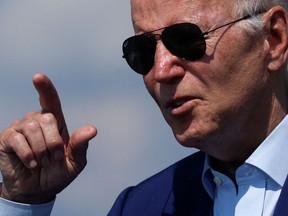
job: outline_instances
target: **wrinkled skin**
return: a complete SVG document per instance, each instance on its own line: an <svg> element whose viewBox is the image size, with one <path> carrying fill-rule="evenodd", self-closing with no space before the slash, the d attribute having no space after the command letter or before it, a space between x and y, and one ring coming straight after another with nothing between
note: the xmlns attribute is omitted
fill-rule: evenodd
<svg viewBox="0 0 288 216"><path fill-rule="evenodd" d="M51 81L44 74L38 74L34 76L33 82L40 96L40 101L42 109L41 112L29 112L20 120L15 121L11 126L3 131L0 136L0 166L3 178L1 197L18 202L36 204L45 203L53 200L57 194L70 184L84 168L86 164L86 152L88 145L88 141L94 137L97 132L95 127L91 126L86 126L78 129L71 137L69 136L58 95Z"/></svg>
<svg viewBox="0 0 288 216"><path fill-rule="evenodd" d="M242 163L259 145L285 116L286 106L284 91L284 81L283 76L285 63L287 59L287 21L284 9L279 6L262 15L266 30L256 35L250 35L237 26L239 23L220 29L208 35L206 39L207 46L206 53L202 59L192 62L178 58L170 53L159 39L157 43L154 66L148 74L143 77L147 89L158 105L165 119L172 129L175 136L182 145L189 147L195 147L222 161ZM235 19L232 15L231 1L204 0L192 1L132 0L132 19L136 34L147 32L177 23L186 22L196 23L204 31L214 28ZM240 22L248 22L244 20ZM161 34L160 30L157 34Z"/></svg>

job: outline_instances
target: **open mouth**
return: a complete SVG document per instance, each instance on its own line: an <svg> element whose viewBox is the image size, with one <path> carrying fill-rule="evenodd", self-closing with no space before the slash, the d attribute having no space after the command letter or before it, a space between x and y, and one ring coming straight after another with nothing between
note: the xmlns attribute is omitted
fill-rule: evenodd
<svg viewBox="0 0 288 216"><path fill-rule="evenodd" d="M177 108L181 106L186 102L184 101L178 101L174 103L170 106L174 109Z"/></svg>
<svg viewBox="0 0 288 216"><path fill-rule="evenodd" d="M180 98L171 100L166 104L166 108L171 109L176 109L182 106L189 101L190 101L194 98L188 97L184 97Z"/></svg>

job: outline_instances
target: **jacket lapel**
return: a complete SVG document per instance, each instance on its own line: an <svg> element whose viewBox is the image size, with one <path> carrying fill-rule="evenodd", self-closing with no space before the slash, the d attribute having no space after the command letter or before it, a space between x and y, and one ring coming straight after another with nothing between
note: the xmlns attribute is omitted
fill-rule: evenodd
<svg viewBox="0 0 288 216"><path fill-rule="evenodd" d="M284 216L288 215L288 179L287 177L283 187L282 191L279 198L274 212L274 216Z"/></svg>
<svg viewBox="0 0 288 216"><path fill-rule="evenodd" d="M168 200L162 216L207 216L212 215L213 211L213 205L212 201L203 186L202 181L202 174L204 162L205 155L203 153L199 153L189 158L181 163L178 164L174 175L172 191Z"/></svg>

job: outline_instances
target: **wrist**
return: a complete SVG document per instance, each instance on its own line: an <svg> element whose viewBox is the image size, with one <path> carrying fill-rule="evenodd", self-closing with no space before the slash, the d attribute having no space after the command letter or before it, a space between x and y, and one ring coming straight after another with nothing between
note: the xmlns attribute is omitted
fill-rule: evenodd
<svg viewBox="0 0 288 216"><path fill-rule="evenodd" d="M52 195L47 193L43 193L39 195L25 194L8 193L4 186L3 187L3 183L0 183L0 195L3 199L18 203L35 205L39 205L48 203L56 199L56 195Z"/></svg>

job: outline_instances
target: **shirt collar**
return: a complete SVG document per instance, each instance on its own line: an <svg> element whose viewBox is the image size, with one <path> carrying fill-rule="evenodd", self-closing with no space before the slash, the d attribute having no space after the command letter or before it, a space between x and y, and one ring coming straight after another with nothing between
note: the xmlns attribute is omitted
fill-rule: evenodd
<svg viewBox="0 0 288 216"><path fill-rule="evenodd" d="M282 188L287 177L288 171L288 159L287 155L288 151L288 131L287 133L288 125L288 114L272 132L261 144L246 161L245 163L249 164L256 167L260 169L276 182L277 182ZM202 180L204 187L210 196L210 197L214 197L214 191L215 185L213 182L213 174L211 173L210 160L209 156L206 154L202 176Z"/></svg>
<svg viewBox="0 0 288 216"><path fill-rule="evenodd" d="M282 187L287 177L288 171L288 159L287 155L288 151L288 114L273 131L253 153L246 161L246 163L250 164L262 170Z"/></svg>

